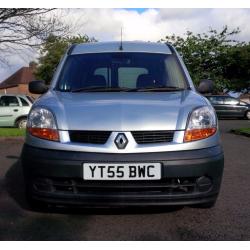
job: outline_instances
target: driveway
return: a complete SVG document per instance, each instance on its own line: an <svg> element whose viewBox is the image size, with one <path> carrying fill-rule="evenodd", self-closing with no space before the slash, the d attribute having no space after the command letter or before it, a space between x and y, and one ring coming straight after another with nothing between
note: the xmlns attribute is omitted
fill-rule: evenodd
<svg viewBox="0 0 250 250"><path fill-rule="evenodd" d="M14 140L0 141L0 240L250 240L250 138L228 133L231 128L250 127L250 121L230 120L220 120L220 127L225 154L225 170L220 194L216 206L211 209L198 209L187 207L154 209L104 210L81 211L77 210L59 210L52 213L33 212L29 210L24 197L22 171L18 162L23 142Z"/></svg>

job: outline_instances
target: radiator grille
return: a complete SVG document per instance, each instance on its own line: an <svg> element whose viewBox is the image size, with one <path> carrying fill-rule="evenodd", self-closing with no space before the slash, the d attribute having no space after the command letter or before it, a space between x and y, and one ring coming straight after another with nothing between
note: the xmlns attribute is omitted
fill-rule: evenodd
<svg viewBox="0 0 250 250"><path fill-rule="evenodd" d="M137 143L138 144L155 143L159 143L172 142L173 140L174 135L174 131L133 131L132 134L134 138Z"/></svg>
<svg viewBox="0 0 250 250"><path fill-rule="evenodd" d="M137 144L162 143L171 142L173 141L174 134L174 131L133 131L131 132ZM98 144L105 144L107 141L111 133L111 131L76 131L72 130L74 131L69 131L69 134L71 142L83 143Z"/></svg>
<svg viewBox="0 0 250 250"><path fill-rule="evenodd" d="M105 144L109 137L111 133L110 131L69 131L69 134L71 142L83 143L98 144Z"/></svg>

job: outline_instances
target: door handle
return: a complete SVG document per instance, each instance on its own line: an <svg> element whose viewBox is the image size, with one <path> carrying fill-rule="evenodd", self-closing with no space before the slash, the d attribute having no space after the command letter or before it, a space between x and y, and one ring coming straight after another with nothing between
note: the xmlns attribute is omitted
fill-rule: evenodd
<svg viewBox="0 0 250 250"><path fill-rule="evenodd" d="M15 109L12 111L17 112L18 112L18 109Z"/></svg>

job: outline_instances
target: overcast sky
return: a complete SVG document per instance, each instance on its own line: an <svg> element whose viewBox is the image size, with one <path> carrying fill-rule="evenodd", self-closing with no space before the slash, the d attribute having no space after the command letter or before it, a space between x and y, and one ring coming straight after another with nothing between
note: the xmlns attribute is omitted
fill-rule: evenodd
<svg viewBox="0 0 250 250"><path fill-rule="evenodd" d="M63 17L66 23L72 24L75 28L74 35L79 34L86 34L91 37L95 37L99 41L103 41L120 40L120 30L123 26L123 36L124 40L133 40L156 41L164 37L173 33L182 35L188 30L195 32L202 32L206 31L211 27L216 29L220 29L227 24L230 29L239 27L241 32L237 37L238 40L250 42L250 31L249 27L250 21L250 9L70 9L68 10L58 10ZM11 74L23 66L27 66L29 61L34 60L34 53L30 52L22 55L13 55L9 60L10 65L5 67L0 66L0 83Z"/></svg>

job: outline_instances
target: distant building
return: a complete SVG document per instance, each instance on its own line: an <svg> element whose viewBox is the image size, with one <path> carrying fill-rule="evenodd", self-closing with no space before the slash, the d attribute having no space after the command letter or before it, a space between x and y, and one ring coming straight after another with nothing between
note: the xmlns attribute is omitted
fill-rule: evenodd
<svg viewBox="0 0 250 250"><path fill-rule="evenodd" d="M23 67L10 76L1 83L0 84L0 94L21 94L30 95L35 97L38 95L34 95L30 93L28 89L28 85L30 81L35 80L35 76L34 73L36 68L36 64L32 62L31 62L28 67Z"/></svg>

